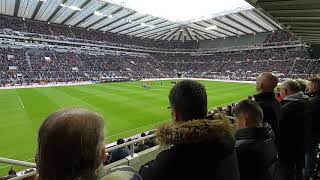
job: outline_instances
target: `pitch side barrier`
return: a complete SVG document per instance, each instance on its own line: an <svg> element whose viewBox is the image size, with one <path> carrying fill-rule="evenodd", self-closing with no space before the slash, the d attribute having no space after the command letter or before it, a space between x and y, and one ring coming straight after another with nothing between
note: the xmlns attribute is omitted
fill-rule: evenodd
<svg viewBox="0 0 320 180"><path fill-rule="evenodd" d="M82 82L59 82L44 84L40 84L36 83L29 85L20 85L18 84L11 86L0 87L0 91L2 89L10 89L29 88L43 88L50 87L69 86L86 85L100 83L99 81L84 81ZM233 80L215 79L196 78L157 78L153 79L144 79L140 81L151 81L170 80L178 80L187 79L196 80L215 81L226 82L245 83L256 83L253 81L241 81Z"/></svg>
<svg viewBox="0 0 320 180"><path fill-rule="evenodd" d="M208 81L225 82L242 83L247 84L254 84L257 82L255 81L244 81L236 80L220 79L214 79L198 78L156 78L152 79L146 79L140 80L146 82L150 81L154 81L169 80L201 80ZM281 78L283 79L279 79L279 81L278 85L282 84L280 83L286 80L290 80L293 78Z"/></svg>
<svg viewBox="0 0 320 180"><path fill-rule="evenodd" d="M51 87L68 86L87 85L91 84L102 83L98 81L84 81L82 82L59 82L44 84L39 84L35 83L30 85L16 85L4 87L0 87L0 91L2 89L9 89L28 88L40 88ZM198 78L154 78L150 79L143 79L139 81L143 81L145 82L149 81L153 81L170 80L186 80L184 79L197 80L212 81L221 82L225 82L242 83L246 83L253 84L257 83L254 81L244 81L236 80L220 79L216 79ZM286 80L291 78L284 78L281 80Z"/></svg>
<svg viewBox="0 0 320 180"><path fill-rule="evenodd" d="M44 84L40 84L36 83L29 85L16 85L4 87L0 87L0 89L11 89L28 88L38 88L53 87L66 86L70 86L83 85L94 84L98 82L87 81L83 81L85 82L60 82Z"/></svg>

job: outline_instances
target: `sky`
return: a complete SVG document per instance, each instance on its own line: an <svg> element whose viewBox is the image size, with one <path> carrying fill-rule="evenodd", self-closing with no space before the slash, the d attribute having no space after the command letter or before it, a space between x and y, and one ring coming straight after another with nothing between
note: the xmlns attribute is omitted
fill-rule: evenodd
<svg viewBox="0 0 320 180"><path fill-rule="evenodd" d="M106 0L112 2L116 4L120 4L124 6L137 11L143 14L147 14L152 15L156 17L159 17L176 22L181 22L203 17L209 17L213 14L219 13L227 10L231 10L236 8L250 5L244 0Z"/></svg>

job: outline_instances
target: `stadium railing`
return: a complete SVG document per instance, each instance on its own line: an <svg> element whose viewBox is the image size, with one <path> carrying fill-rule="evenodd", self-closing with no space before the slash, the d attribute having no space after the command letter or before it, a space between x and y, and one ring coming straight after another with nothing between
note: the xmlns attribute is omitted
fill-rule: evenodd
<svg viewBox="0 0 320 180"><path fill-rule="evenodd" d="M17 160L11 159L0 157L0 163L14 165L26 167L35 168L36 166L36 164L34 163L28 162Z"/></svg>

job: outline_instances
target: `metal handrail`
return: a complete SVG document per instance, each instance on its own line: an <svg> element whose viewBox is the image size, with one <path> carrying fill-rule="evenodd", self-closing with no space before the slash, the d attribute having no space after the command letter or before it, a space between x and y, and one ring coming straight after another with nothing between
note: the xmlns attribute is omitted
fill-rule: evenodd
<svg viewBox="0 0 320 180"><path fill-rule="evenodd" d="M23 161L17 160L6 158L0 157L0 163L8 164L13 165L21 166L25 167L36 168L36 164L34 163Z"/></svg>
<svg viewBox="0 0 320 180"><path fill-rule="evenodd" d="M0 157L0 163L14 165L26 167L32 168L36 168L36 163L34 163L23 161L17 160L6 158ZM116 149L128 146L135 143L148 139L155 137L155 136L153 133L152 135L148 135L144 137L139 138L125 143L108 148L106 148L106 152L109 152Z"/></svg>

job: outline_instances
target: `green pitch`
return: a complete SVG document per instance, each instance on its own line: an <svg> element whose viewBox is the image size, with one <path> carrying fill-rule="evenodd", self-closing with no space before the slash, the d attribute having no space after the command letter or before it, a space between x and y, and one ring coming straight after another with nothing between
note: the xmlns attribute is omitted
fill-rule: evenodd
<svg viewBox="0 0 320 180"><path fill-rule="evenodd" d="M39 88L4 90L0 90L0 157L4 157L33 162L36 145L38 128L44 119L51 113L59 109L71 107L77 107L86 108L99 113L105 118L106 124L106 143L112 142L121 137L127 137L154 128L161 123L170 120L170 114L167 109L168 105L168 96L171 86L169 81L163 81L162 86L159 81L149 82L152 88L148 89L140 87L144 82L133 82L117 83L99 84L79 86ZM254 84L246 84L205 81L201 81L206 87L208 95L208 104L209 108L230 104L245 98L249 95L254 94ZM4 175L10 167L0 164L0 175Z"/></svg>

